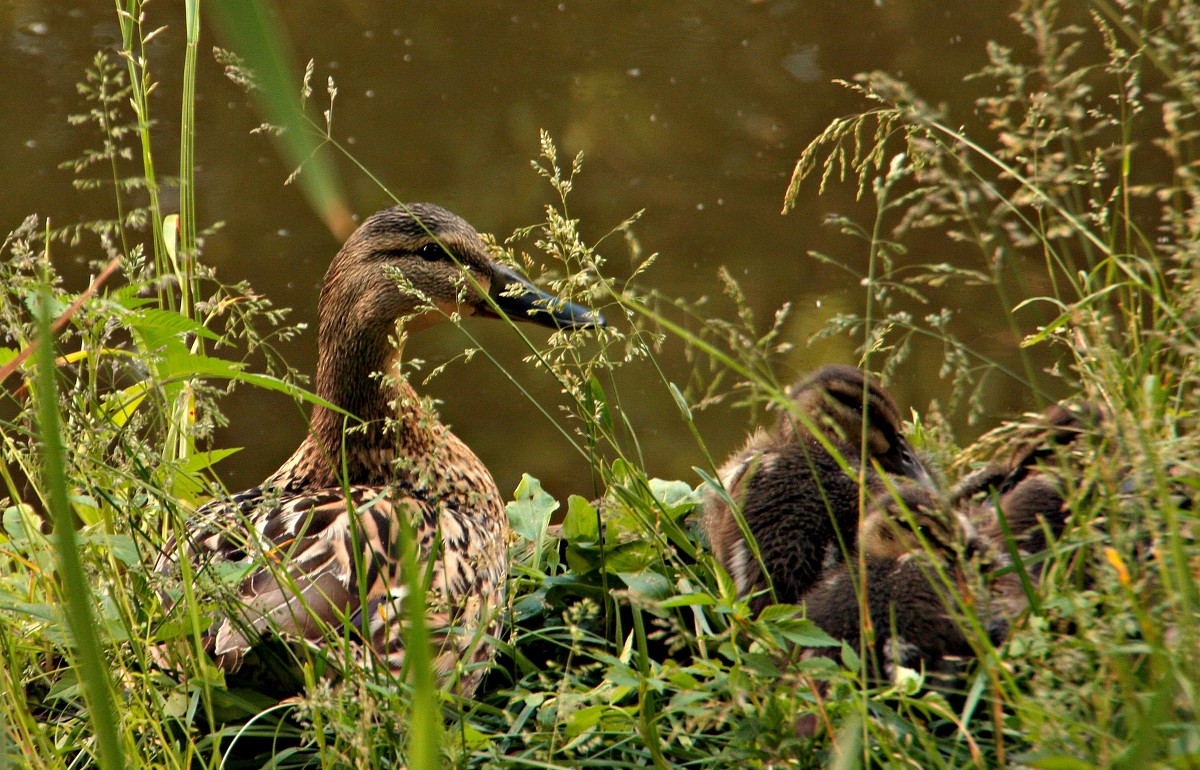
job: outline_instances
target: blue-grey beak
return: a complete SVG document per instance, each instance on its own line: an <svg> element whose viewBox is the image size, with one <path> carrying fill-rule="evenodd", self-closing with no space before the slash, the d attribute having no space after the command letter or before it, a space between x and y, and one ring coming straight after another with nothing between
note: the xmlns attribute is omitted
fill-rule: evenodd
<svg viewBox="0 0 1200 770"><path fill-rule="evenodd" d="M514 320L528 321L552 328L574 330L606 326L606 321L600 313L577 304L560 299L537 288L523 276L507 266L494 265L490 296L503 313ZM491 312L489 306L483 312Z"/></svg>

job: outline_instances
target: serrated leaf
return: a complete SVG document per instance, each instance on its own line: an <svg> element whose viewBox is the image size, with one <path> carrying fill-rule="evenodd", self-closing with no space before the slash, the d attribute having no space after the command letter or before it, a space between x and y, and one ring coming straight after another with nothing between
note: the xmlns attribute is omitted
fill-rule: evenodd
<svg viewBox="0 0 1200 770"><path fill-rule="evenodd" d="M268 390L284 393L294 398L298 398L309 403L322 406L333 411L338 414L348 416L348 412L303 388L270 375L245 372L237 372L231 377L237 381Z"/></svg>
<svg viewBox="0 0 1200 770"><path fill-rule="evenodd" d="M134 332L143 332L150 331L167 332L178 335L193 334L213 341L219 338L217 334L193 319L176 312L164 310L157 308L144 308L131 313L126 323Z"/></svg>
<svg viewBox="0 0 1200 770"><path fill-rule="evenodd" d="M791 604L773 604L764 608L758 615L758 620L766 622L777 621L785 619L792 619L797 617L798 610L796 606Z"/></svg>
<svg viewBox="0 0 1200 770"><path fill-rule="evenodd" d="M792 619L794 620L780 621L775 627L778 634L790 642L797 645L807 647L837 647L843 643L839 640L832 637L812 621L801 619Z"/></svg>
<svg viewBox="0 0 1200 770"><path fill-rule="evenodd" d="M861 659L855 650L848 644L842 642L841 649L841 659L844 667L849 670L857 673L861 667Z"/></svg>

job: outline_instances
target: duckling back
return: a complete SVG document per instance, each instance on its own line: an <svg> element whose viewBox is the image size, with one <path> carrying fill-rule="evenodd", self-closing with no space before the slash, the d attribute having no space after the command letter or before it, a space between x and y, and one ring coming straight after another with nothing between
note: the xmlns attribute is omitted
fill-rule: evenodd
<svg viewBox="0 0 1200 770"><path fill-rule="evenodd" d="M854 560L828 566L815 586L804 597L805 615L832 636L861 651L863 614L871 625L874 644L865 652L874 677L885 680L893 679L897 665L941 676L954 673L960 659L974 656L974 650L956 611L957 574L961 557L976 547L976 533L966 517L946 506L945 502L926 489L910 482L897 482L889 492L875 497L865 516L861 533L861 564ZM833 654L813 651L809 654Z"/></svg>
<svg viewBox="0 0 1200 770"><path fill-rule="evenodd" d="M779 602L796 603L816 580L826 562L853 548L858 519L859 483L811 436L785 441L756 442L751 456L738 463L742 476L730 492L740 504L742 515L754 540ZM710 492L706 501L703 525L715 555L733 579L741 597L766 589L762 570L743 534L731 507ZM769 603L769 597L759 596L751 602L756 612Z"/></svg>
<svg viewBox="0 0 1200 770"><path fill-rule="evenodd" d="M1079 438L1102 422L1103 416L1097 407L1084 403L1073 408L1055 404L1039 415L1014 426L1007 426L1008 444L1001 447L988 465L963 479L952 492L952 501L969 514L979 533L992 600L999 613L1010 623L1028 607L1028 596L1019 576L1011 569L1014 563L1012 549L1026 566L1028 577L1035 588L1040 581L1044 565L1038 560L1066 528L1070 514L1066 500L1065 479L1057 465L1058 453L1066 451Z"/></svg>

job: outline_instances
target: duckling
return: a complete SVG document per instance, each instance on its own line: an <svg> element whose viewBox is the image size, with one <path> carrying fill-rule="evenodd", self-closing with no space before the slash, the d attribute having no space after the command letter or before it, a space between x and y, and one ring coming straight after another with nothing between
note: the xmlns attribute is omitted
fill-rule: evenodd
<svg viewBox="0 0 1200 770"><path fill-rule="evenodd" d="M953 670L954 659L973 656L974 650L952 612L952 600L938 573L954 576L959 559L977 548L977 536L970 521L924 487L901 480L890 492L874 496L860 529L859 544L865 570L853 562L832 564L803 599L806 616L830 635L858 649L861 641L861 602L864 598L875 641L867 661L877 678L892 679L896 666L923 670L932 674L946 674ZM837 652L812 650L808 655L831 655Z"/></svg>
<svg viewBox="0 0 1200 770"><path fill-rule="evenodd" d="M1097 427L1103 420L1103 415L1097 406L1085 402L1070 408L1061 404L1052 405L1041 414L1023 423L1002 426L1001 431L1011 433L1012 449L998 451L999 458L961 480L951 492L949 498L955 504L990 499L993 493L1001 495L1012 489L1028 477L1044 475L1045 463L1054 459L1056 452L1069 446L1084 433Z"/></svg>
<svg viewBox="0 0 1200 770"><path fill-rule="evenodd" d="M604 326L601 315L543 293L511 269L494 261L479 234L465 220L434 204L416 203L384 209L368 218L346 242L327 269L319 300L318 361L314 392L324 401L313 408L309 433L290 457L259 486L202 506L185 537L185 555L199 567L242 567L245 571L236 588L238 610L217 616L203 637L208 651L224 670L237 671L248 651L267 637L312 643L349 638L359 654L399 671L404 659L403 601L409 590L400 573L407 540L419 555L418 574L428 575L428 621L437 671L445 680L459 663L465 664L457 692L468 697L476 688L493 648L487 636L497 634L504 600L510 532L502 496L484 463L440 421L399 372L400 349L393 341L454 314L527 321L562 330ZM178 548L168 548L156 567L161 573L177 570Z"/></svg>
<svg viewBox="0 0 1200 770"><path fill-rule="evenodd" d="M1009 623L1028 607L1028 596L1019 576L1012 572L1013 559L1004 530L1006 524L1018 555L1031 568L1027 573L1034 587L1040 582L1042 571L1037 565L1038 558L1065 529L1070 515L1062 479L1047 463L1059 452L1102 421L1103 415L1096 406L1085 403L1072 408L1054 404L1037 418L1016 427L1014 447L998 460L962 480L951 494L952 503L966 510L976 527L985 553L985 567L993 602Z"/></svg>
<svg viewBox="0 0 1200 770"><path fill-rule="evenodd" d="M854 451L847 459L860 457L864 426L868 457L884 472L913 479L930 489L937 487L927 467L903 435L899 410L888 392L877 379L860 369L847 365L835 364L822 367L790 388L788 392L794 410L781 415L776 431L782 437L790 441L805 431L795 414L805 414L834 443L843 442Z"/></svg>
<svg viewBox="0 0 1200 770"><path fill-rule="evenodd" d="M756 613L770 601L762 593L767 582L745 539L729 500L740 504L743 518L755 540L779 602L796 603L818 578L825 564L854 549L859 518L860 470L869 488L878 488L877 467L884 472L905 475L932 487L932 478L901 433L898 411L889 395L876 379L851 366L825 366L789 390L792 408L810 422L850 466L849 474L802 420L785 413L773 431L755 430L744 447L729 458L718 473L728 498L713 489L706 489L701 525L716 558L733 579L740 597L758 594L750 604ZM870 466L859 468L858 461L864 441Z"/></svg>

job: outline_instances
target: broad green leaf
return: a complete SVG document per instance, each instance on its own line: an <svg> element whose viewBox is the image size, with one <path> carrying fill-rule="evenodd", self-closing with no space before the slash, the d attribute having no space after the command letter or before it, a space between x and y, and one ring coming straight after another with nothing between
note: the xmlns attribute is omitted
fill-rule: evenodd
<svg viewBox="0 0 1200 770"><path fill-rule="evenodd" d="M9 538L16 543L27 543L33 539L43 539L39 528L41 523L40 518L31 506L23 504L8 507L3 514L3 527Z"/></svg>
<svg viewBox="0 0 1200 770"><path fill-rule="evenodd" d="M201 452L190 455L180 466L180 470L189 474L195 474L212 466L224 459L241 451L241 446L232 448L218 449L205 452Z"/></svg>
<svg viewBox="0 0 1200 770"><path fill-rule="evenodd" d="M628 572L639 572L651 566L658 558L656 550L647 542L629 542L611 549L608 553L604 562L607 571L618 574Z"/></svg>
<svg viewBox="0 0 1200 770"><path fill-rule="evenodd" d="M701 593L691 593L687 594L674 596L661 601L660 606L666 609L689 606L711 606L716 604L716 599L709 594Z"/></svg>
<svg viewBox="0 0 1200 770"><path fill-rule="evenodd" d="M103 417L115 427L119 428L125 426L153 387L153 383L149 381L141 381L118 392L107 396L102 407Z"/></svg>
<svg viewBox="0 0 1200 770"><path fill-rule="evenodd" d="M514 500L506 505L511 527L515 533L527 540L535 542L543 538L551 516L561 505L554 498L544 491L539 481L528 474L524 474L514 494Z"/></svg>
<svg viewBox="0 0 1200 770"><path fill-rule="evenodd" d="M652 570L645 570L635 573L621 571L618 575L630 589L651 599L660 600L666 599L670 595L671 589L669 581L662 575Z"/></svg>
<svg viewBox="0 0 1200 770"><path fill-rule="evenodd" d="M701 499L700 493L685 482L677 480L672 481L653 478L648 483L652 494L670 511L680 508L691 508L700 503Z"/></svg>
<svg viewBox="0 0 1200 770"><path fill-rule="evenodd" d="M568 497L568 509L562 525L563 537L571 543L594 543L599 541L599 522L597 512L588 500L576 495Z"/></svg>
<svg viewBox="0 0 1200 770"><path fill-rule="evenodd" d="M82 521L84 525L90 527L102 521L102 517L99 507L94 499L89 496L83 495L70 495L68 499L75 514Z"/></svg>

